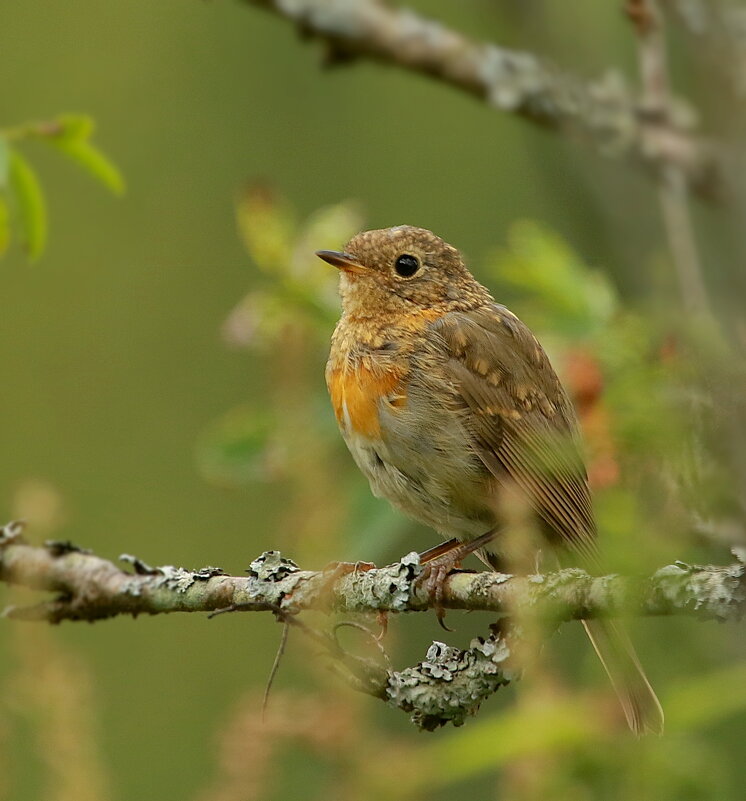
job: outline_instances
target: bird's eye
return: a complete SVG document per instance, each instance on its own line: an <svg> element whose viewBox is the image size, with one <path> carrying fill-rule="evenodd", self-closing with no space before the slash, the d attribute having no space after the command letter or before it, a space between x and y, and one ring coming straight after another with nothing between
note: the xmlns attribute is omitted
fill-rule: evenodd
<svg viewBox="0 0 746 801"><path fill-rule="evenodd" d="M409 254L403 254L398 256L395 262L395 270L397 274L403 277L411 277L420 269L420 263L417 257Z"/></svg>

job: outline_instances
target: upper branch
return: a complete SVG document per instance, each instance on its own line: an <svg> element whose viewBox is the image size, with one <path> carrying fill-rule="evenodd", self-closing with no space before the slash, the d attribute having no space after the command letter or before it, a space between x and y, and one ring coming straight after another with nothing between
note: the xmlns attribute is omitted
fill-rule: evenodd
<svg viewBox="0 0 746 801"><path fill-rule="evenodd" d="M722 178L713 149L691 132L691 114L685 113L662 117L648 115L615 74L595 81L583 81L530 52L510 50L492 43L478 42L407 9L390 7L380 0L245 0L293 22L303 34L322 39L327 43L330 63L342 63L360 57L390 64L438 79L487 102L492 107L521 116L544 127L580 135L606 153L622 154L656 172L671 164L681 170L691 191L708 198L718 195Z"/></svg>

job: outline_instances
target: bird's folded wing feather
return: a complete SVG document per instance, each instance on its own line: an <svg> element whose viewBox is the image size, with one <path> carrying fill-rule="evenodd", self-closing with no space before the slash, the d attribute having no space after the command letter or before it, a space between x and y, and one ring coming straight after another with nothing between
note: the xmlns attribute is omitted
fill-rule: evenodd
<svg viewBox="0 0 746 801"><path fill-rule="evenodd" d="M504 307L495 304L472 311L448 313L432 324L433 331L440 336L446 357L445 371L460 404L471 412L466 415L474 447L482 462L498 481L509 481L525 493L531 506L550 530L590 565L596 561L595 527L586 474L578 444L577 425L573 409L544 351L526 326Z"/></svg>

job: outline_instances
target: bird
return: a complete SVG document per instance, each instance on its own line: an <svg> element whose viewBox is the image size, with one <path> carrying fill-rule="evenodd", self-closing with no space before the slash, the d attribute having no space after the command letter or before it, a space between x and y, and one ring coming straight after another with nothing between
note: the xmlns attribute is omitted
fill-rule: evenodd
<svg viewBox="0 0 746 801"><path fill-rule="evenodd" d="M540 546L562 553L589 569L600 565L596 526L574 408L542 346L526 325L472 276L460 252L428 229L402 225L355 234L341 251L319 250L315 255L338 269L342 313L333 333L325 377L339 429L356 464L369 481L373 494L441 534L447 543L431 550L440 582L472 548L496 571L505 565L504 547L518 507L527 509L540 535ZM663 731L663 711L626 633L617 622L589 619L582 623L614 687L631 730L638 735ZM538 544L525 540L532 551Z"/></svg>

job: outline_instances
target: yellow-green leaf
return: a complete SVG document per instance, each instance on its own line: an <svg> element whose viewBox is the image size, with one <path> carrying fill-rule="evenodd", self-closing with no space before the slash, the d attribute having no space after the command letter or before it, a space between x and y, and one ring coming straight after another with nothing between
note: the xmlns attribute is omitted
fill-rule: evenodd
<svg viewBox="0 0 746 801"><path fill-rule="evenodd" d="M491 260L492 268L500 279L524 298L523 305L530 308L529 316L537 328L561 332L573 337L585 338L605 325L616 310L616 292L604 274L590 268L559 235L544 226L528 220L513 223L508 235L508 247L494 254Z"/></svg>
<svg viewBox="0 0 746 801"><path fill-rule="evenodd" d="M286 201L269 187L259 182L247 187L238 200L236 211L239 232L247 250L257 267L269 274L282 276L287 274L295 236L295 226L292 211Z"/></svg>
<svg viewBox="0 0 746 801"><path fill-rule="evenodd" d="M124 179L119 169L107 156L87 139L64 135L51 138L47 140L57 149L72 160L115 194L121 195L125 189Z"/></svg>
<svg viewBox="0 0 746 801"><path fill-rule="evenodd" d="M9 161L9 147L7 141L4 137L0 136L0 191L6 188L8 179Z"/></svg>
<svg viewBox="0 0 746 801"><path fill-rule="evenodd" d="M0 194L0 256L4 255L7 250L10 240L9 212L7 203L4 197Z"/></svg>
<svg viewBox="0 0 746 801"><path fill-rule="evenodd" d="M11 149L9 155L9 189L20 221L23 243L30 260L37 260L45 248L47 234L47 219L46 204L42 188L34 170L26 159L16 149Z"/></svg>
<svg viewBox="0 0 746 801"><path fill-rule="evenodd" d="M56 122L60 129L57 135L60 138L70 140L89 140L95 129L95 122L90 116L79 114L65 114L57 117Z"/></svg>

